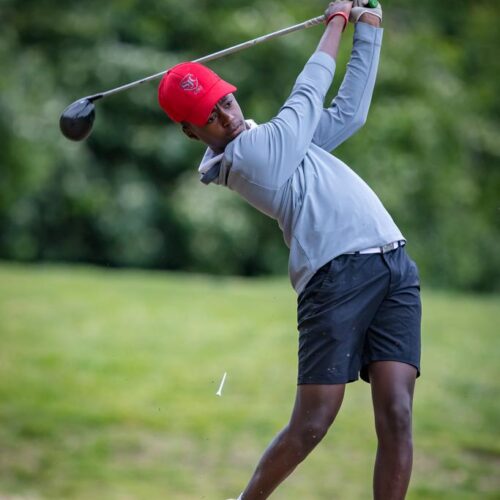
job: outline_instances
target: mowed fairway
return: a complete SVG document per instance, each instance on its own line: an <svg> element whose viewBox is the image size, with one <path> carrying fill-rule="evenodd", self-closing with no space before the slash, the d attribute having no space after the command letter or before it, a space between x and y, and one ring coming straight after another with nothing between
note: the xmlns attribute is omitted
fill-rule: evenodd
<svg viewBox="0 0 500 500"><path fill-rule="evenodd" d="M106 270L83 267L35 267L1 264L0 269L0 499L148 499L223 499L238 495L271 437L287 422L295 392L296 363L295 295L285 278L250 280L229 278L221 279L180 274ZM415 403L415 464L409 499L500 499L500 297L450 294L424 290L423 375L417 384ZM369 386L362 382L349 385L343 408L329 435L272 498L287 500L331 499L352 500L371 499L371 475L375 446ZM228 374L221 398L215 395L224 371Z"/></svg>

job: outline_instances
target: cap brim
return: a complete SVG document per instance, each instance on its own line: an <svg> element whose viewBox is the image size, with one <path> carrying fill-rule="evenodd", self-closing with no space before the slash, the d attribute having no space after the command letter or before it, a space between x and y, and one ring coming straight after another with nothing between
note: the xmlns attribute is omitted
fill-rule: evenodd
<svg viewBox="0 0 500 500"><path fill-rule="evenodd" d="M197 104L197 108L193 114L192 119L188 120L195 125L201 127L206 125L212 111L218 101L227 95L238 90L235 86L221 79L210 89L210 90L200 103Z"/></svg>

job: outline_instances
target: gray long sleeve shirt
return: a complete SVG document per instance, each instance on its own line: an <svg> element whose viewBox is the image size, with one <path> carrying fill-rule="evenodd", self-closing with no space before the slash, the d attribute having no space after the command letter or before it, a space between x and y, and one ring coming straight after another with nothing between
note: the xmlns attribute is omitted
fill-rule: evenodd
<svg viewBox="0 0 500 500"><path fill-rule="evenodd" d="M326 110L323 104L334 75L335 61L325 52L314 53L297 79L290 96L276 116L268 122L245 131L228 144L223 154L216 156L209 148L204 157L200 169L203 182L223 185L237 192L254 207L277 221L283 233L285 242L290 249L289 274L294 289L300 293L318 268L339 255L377 246L404 239L400 231L376 195L362 179L340 160L329 153L359 129L365 123L375 83L383 30L359 22L355 28L353 49L346 73L338 94Z"/></svg>

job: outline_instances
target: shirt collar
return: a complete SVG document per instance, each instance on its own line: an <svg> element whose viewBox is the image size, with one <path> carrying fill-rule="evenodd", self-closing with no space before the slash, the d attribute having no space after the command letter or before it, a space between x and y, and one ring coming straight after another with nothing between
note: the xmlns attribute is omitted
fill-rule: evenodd
<svg viewBox="0 0 500 500"><path fill-rule="evenodd" d="M201 182L208 184L214 181L218 177L220 170L221 163L225 153L216 154L211 148L207 148L200 164L198 168L198 172L200 173L200 178ZM257 123L253 120L250 119L245 121L248 130L252 129L257 127Z"/></svg>

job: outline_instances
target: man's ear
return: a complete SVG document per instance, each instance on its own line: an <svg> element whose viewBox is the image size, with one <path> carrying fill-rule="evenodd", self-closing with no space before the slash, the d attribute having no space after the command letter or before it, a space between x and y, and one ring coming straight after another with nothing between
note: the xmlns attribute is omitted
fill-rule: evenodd
<svg viewBox="0 0 500 500"><path fill-rule="evenodd" d="M189 124L185 123L183 123L182 126L182 130L183 132L188 138L196 140L199 140L199 137L194 133Z"/></svg>

